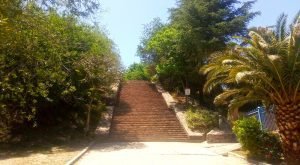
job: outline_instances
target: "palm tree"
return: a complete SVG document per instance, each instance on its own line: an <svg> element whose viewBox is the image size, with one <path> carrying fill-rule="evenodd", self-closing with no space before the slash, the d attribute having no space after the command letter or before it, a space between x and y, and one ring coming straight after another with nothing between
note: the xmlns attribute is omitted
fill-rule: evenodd
<svg viewBox="0 0 300 165"><path fill-rule="evenodd" d="M286 22L287 16L283 14L279 17L276 25L273 29L267 28L262 28L254 30L249 33L250 38L244 40L247 45L243 47L238 46L233 49L217 53L212 56L208 64L201 68L201 72L207 75L207 80L203 90L208 93L214 88L221 85L223 89L222 93L215 97L214 104L226 104L229 108L229 114L236 114L236 110L240 107L248 103L259 102L266 106L275 105L275 110L276 124L278 126L286 161L290 163L300 164L300 20L299 13L288 31L286 27Z"/></svg>

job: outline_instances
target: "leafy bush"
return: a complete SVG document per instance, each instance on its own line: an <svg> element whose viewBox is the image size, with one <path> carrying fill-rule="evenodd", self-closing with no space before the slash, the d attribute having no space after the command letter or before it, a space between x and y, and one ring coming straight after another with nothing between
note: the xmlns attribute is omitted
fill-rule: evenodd
<svg viewBox="0 0 300 165"><path fill-rule="evenodd" d="M218 115L215 113L211 111L209 111L205 109L198 109L190 107L186 113L186 118L189 129L190 128L193 130L203 131L206 132L213 128L218 126Z"/></svg>
<svg viewBox="0 0 300 165"><path fill-rule="evenodd" d="M262 133L259 138L260 148L262 150L261 154L265 160L272 162L275 162L280 161L283 156L283 151L281 147L279 136L273 133L263 132Z"/></svg>
<svg viewBox="0 0 300 165"><path fill-rule="evenodd" d="M91 114L90 129L91 127L90 131L92 133L97 127L99 123L99 120L101 117L102 112L106 110L106 108L104 104L100 105L100 106L98 105L93 107L95 108L92 108Z"/></svg>
<svg viewBox="0 0 300 165"><path fill-rule="evenodd" d="M82 130L86 120L87 112L87 107L92 107L91 112L103 106L103 99L110 90L111 84L115 82L119 75L119 56L115 51L113 42L98 28L80 23L76 18L70 15L66 15L62 16L53 11L46 12L32 4L24 7L21 3L12 5L18 12L9 11L12 6L9 3L1 5L1 10L4 5L4 9L0 11L0 94L0 141L7 141L14 133L19 132L15 129L24 130L23 127L42 127L47 128L51 126L57 127L64 125Z"/></svg>
<svg viewBox="0 0 300 165"><path fill-rule="evenodd" d="M258 122L256 118L253 117L249 117L251 118L244 118L240 120L238 120L234 123L233 130L237 137L243 148L249 151L250 157L252 157L265 160L271 162L275 162L280 161L281 158L283 153L280 144L279 138L275 134L266 132L261 130L259 120Z"/></svg>
<svg viewBox="0 0 300 165"><path fill-rule="evenodd" d="M255 151L259 148L258 139L258 138L261 133L260 127L260 123L254 118L250 117L252 118L245 118L241 120L238 120L234 123L233 130L242 146L244 148L250 151L251 152Z"/></svg>
<svg viewBox="0 0 300 165"><path fill-rule="evenodd" d="M139 63L135 63L130 66L129 67L125 73L125 80L150 80L150 76L148 70L148 66L144 64L141 63L137 64Z"/></svg>

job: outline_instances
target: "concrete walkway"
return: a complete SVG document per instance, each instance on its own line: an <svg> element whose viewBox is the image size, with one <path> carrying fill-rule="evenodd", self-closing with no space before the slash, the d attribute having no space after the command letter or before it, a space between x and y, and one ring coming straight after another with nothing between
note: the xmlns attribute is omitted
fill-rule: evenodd
<svg viewBox="0 0 300 165"><path fill-rule="evenodd" d="M207 144L206 142L200 143L174 142L130 142L132 143L124 142L115 142L113 143L99 143L97 144L77 162L77 164L84 165L96 164L115 165L174 165L197 165L201 164L218 165L230 165L251 164L245 160L235 157L221 156L228 152L240 147L238 143Z"/></svg>

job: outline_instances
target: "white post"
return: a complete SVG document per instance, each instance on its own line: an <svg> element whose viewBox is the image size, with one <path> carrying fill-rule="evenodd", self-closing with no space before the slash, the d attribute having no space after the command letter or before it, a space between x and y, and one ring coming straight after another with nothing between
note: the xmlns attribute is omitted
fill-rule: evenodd
<svg viewBox="0 0 300 165"><path fill-rule="evenodd" d="M188 97L190 94L190 88L185 88L185 92L186 100L186 105L188 105Z"/></svg>
<svg viewBox="0 0 300 165"><path fill-rule="evenodd" d="M263 129L263 128L261 116L260 111L260 107L258 107L258 116L261 128L262 131Z"/></svg>

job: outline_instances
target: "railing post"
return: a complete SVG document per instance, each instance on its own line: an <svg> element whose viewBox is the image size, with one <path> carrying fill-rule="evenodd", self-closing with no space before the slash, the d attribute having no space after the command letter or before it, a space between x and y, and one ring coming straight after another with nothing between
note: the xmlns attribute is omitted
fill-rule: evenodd
<svg viewBox="0 0 300 165"><path fill-rule="evenodd" d="M261 128L262 131L263 129L263 127L261 115L261 111L259 107L256 109L258 109L257 112L258 112L258 116Z"/></svg>
<svg viewBox="0 0 300 165"><path fill-rule="evenodd" d="M222 114L221 116L220 114L218 115L219 121L218 119L219 128L220 130L223 124Z"/></svg>

